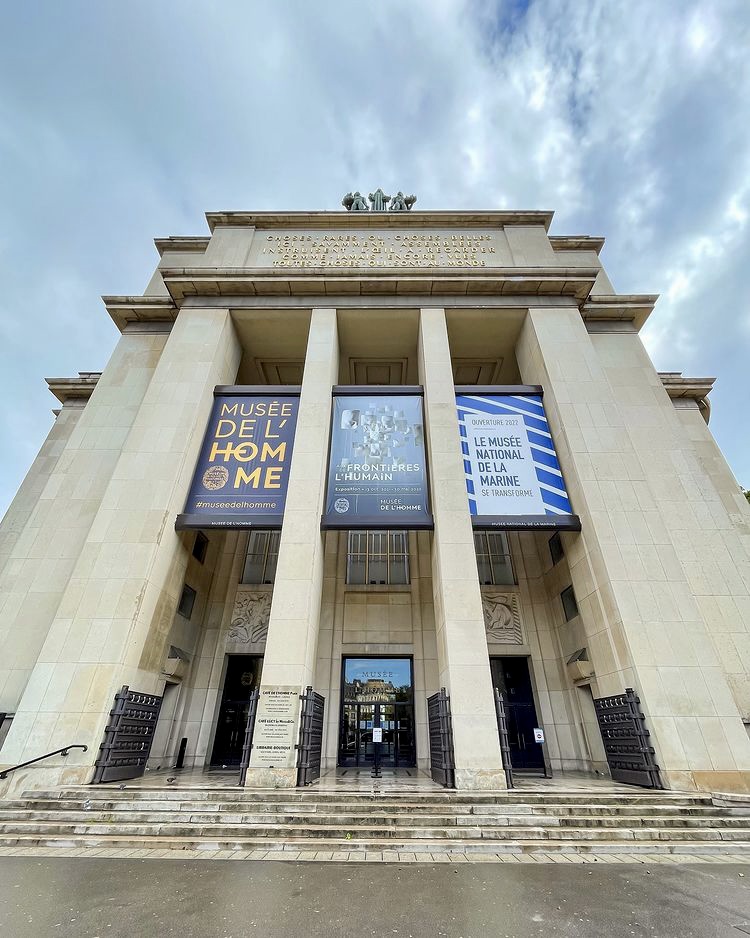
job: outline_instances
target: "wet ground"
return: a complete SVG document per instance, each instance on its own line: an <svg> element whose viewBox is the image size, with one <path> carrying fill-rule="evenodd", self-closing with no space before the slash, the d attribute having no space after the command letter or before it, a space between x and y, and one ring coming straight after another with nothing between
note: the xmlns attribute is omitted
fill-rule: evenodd
<svg viewBox="0 0 750 938"><path fill-rule="evenodd" d="M365 938L528 938L532 936L591 938L632 938L739 938L750 933L750 866L721 863L654 865L604 864L600 865L472 863L410 864L313 863L250 861L216 861L1 857L0 862L0 935L9 938L165 938L172 935L182 938L334 938L354 936Z"/></svg>

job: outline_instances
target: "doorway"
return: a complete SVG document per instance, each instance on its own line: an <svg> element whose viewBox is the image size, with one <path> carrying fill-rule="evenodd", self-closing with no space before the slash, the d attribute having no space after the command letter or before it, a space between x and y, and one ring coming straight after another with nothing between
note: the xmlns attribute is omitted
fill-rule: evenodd
<svg viewBox="0 0 750 938"><path fill-rule="evenodd" d="M529 667L528 658L519 656L491 657L490 662L493 685L503 694L507 710L508 736L513 770L544 771L544 755L542 745L534 740L534 729L540 726L537 716Z"/></svg>
<svg viewBox="0 0 750 938"><path fill-rule="evenodd" d="M162 696L162 701L149 755L149 765L153 768L161 768L172 762L174 755L171 750L173 742L172 737L174 732L177 713L177 708L181 693L182 683L167 681Z"/></svg>
<svg viewBox="0 0 750 938"><path fill-rule="evenodd" d="M581 714L581 729L588 752L590 768L598 774L608 776L610 772L594 702L593 690L590 683L576 686L576 697L578 701Z"/></svg>
<svg viewBox="0 0 750 938"><path fill-rule="evenodd" d="M249 712L250 694L260 685L263 657L248 655L228 655L227 664L211 760L211 766L238 766L241 761L242 751Z"/></svg>
<svg viewBox="0 0 750 938"><path fill-rule="evenodd" d="M360 656L342 659L342 704L339 739L338 766L365 766L373 762L375 749L373 730L381 727L380 764L387 767L412 767L416 765L412 659L408 657L388 658Z"/></svg>

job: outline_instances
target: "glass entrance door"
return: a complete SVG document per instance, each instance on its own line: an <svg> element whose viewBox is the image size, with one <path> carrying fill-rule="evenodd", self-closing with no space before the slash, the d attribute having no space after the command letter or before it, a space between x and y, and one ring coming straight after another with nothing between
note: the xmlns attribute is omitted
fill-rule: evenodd
<svg viewBox="0 0 750 938"><path fill-rule="evenodd" d="M365 766L372 763L374 756L373 729L382 728L382 742L380 746L380 759L383 766L412 766L416 765L412 668L411 658L360 658L344 658L342 681L342 708L338 764L344 766Z"/></svg>

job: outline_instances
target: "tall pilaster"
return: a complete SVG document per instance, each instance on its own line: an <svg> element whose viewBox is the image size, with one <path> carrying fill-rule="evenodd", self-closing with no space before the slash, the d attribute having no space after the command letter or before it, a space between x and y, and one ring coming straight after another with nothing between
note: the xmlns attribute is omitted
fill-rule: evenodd
<svg viewBox="0 0 750 938"><path fill-rule="evenodd" d="M50 476L54 470L86 404L86 399L72 399L63 403L47 436L3 518L0 524L0 575L4 569L7 560L13 556L15 547L26 525L34 511Z"/></svg>
<svg viewBox="0 0 750 938"><path fill-rule="evenodd" d="M750 743L714 647L709 624L690 586L702 560L707 528L719 529L723 523L697 507L679 472L689 445L674 409L636 334L589 336L577 307L530 308L515 351L523 381L543 385L545 406L574 510L581 516L582 533L565 538L567 559L600 695L616 694L631 685L639 692L664 778L670 788L745 791L750 789Z"/></svg>
<svg viewBox="0 0 750 938"><path fill-rule="evenodd" d="M320 618L324 563L324 538L320 528L324 502L331 407L331 392L338 375L338 341L336 309L316 308L312 310L295 438L263 666L261 691L282 687L301 693L313 680ZM295 787L296 775L291 752L285 764L265 765L254 747L246 784L253 787Z"/></svg>
<svg viewBox="0 0 750 938"><path fill-rule="evenodd" d="M682 429L681 438L682 457L677 468L681 483L690 498L695 522L689 535L681 534L683 540L692 539L695 544L695 553L688 558L691 588L709 626L715 649L744 722L750 724L750 506L694 400L671 401Z"/></svg>
<svg viewBox="0 0 750 938"><path fill-rule="evenodd" d="M58 420L64 420L59 429L67 435L63 449L44 479L27 479L21 491L29 488L37 497L19 535L15 539L0 577L0 711L12 712L16 710L107 487L167 339L167 333L127 332L122 335L85 408L75 418L66 404ZM40 469L34 464L30 476Z"/></svg>
<svg viewBox="0 0 750 938"><path fill-rule="evenodd" d="M451 360L445 313L442 308L423 308L420 312L419 347L419 368L425 396L426 436L429 450L433 513L435 525L432 554L432 569L440 683L450 692L456 768L456 787L464 789L499 789L507 787L502 766L478 574L463 466Z"/></svg>
<svg viewBox="0 0 750 938"><path fill-rule="evenodd" d="M159 673L166 657L168 636L184 580L187 552L173 522L182 508L212 403L214 385L234 382L241 352L228 309L185 309L178 316L124 444L25 691L1 755L5 764L30 758L70 742L87 744L88 753L72 752L65 762L50 760L11 776L15 788L22 787L33 774L35 785L88 781L116 690L124 683L141 692L160 693L164 682Z"/></svg>

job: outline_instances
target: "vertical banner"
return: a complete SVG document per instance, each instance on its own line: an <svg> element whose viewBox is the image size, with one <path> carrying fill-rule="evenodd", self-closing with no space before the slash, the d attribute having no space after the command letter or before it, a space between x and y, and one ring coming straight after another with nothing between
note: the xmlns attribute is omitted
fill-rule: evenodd
<svg viewBox="0 0 750 938"><path fill-rule="evenodd" d="M403 529L432 528L433 522L430 514L424 436L422 388L404 387L357 387L334 388L330 451L325 510L321 527L343 529L360 528Z"/></svg>
<svg viewBox="0 0 750 938"><path fill-rule="evenodd" d="M457 406L467 491L472 522L475 528L532 528L580 530L580 519L573 513L542 402L541 388L524 387L496 389L457 388Z"/></svg>
<svg viewBox="0 0 750 938"><path fill-rule="evenodd" d="M178 516L175 526L177 530L192 528L278 528L282 525L299 403L299 388L237 387L217 387L214 392L214 402L183 514Z"/></svg>

